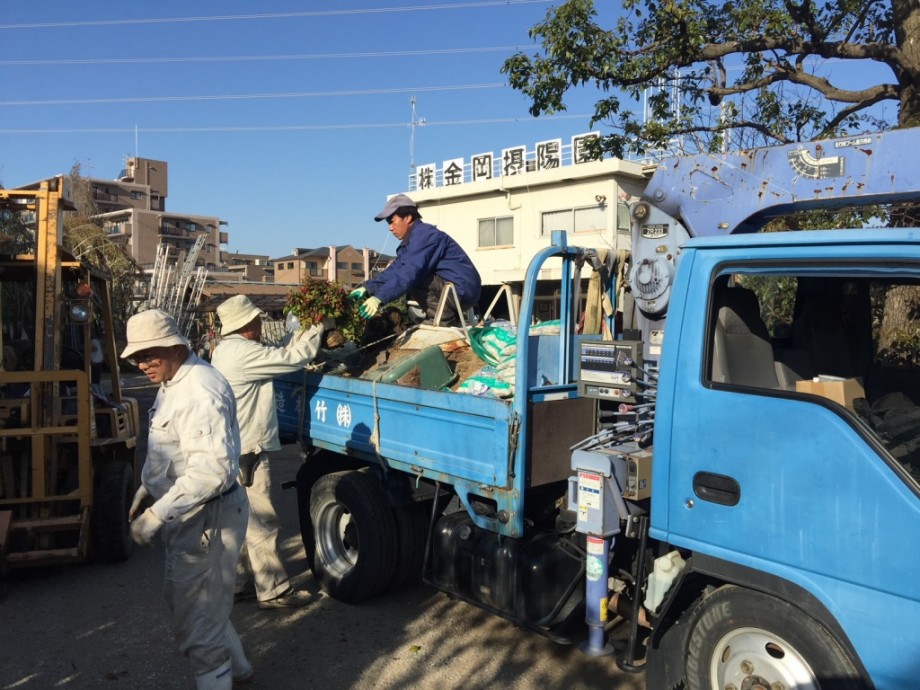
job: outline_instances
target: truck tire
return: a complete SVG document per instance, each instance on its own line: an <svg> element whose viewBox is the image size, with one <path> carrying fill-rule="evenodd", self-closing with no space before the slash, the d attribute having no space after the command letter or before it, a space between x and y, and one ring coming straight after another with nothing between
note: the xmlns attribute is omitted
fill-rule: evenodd
<svg viewBox="0 0 920 690"><path fill-rule="evenodd" d="M705 598L693 612L687 640L686 677L688 690L723 690L728 687L779 687L815 690L830 688L837 690L859 690L865 686L853 661L833 635L820 623L789 603L762 593L733 586L725 586Z"/></svg>
<svg viewBox="0 0 920 690"><path fill-rule="evenodd" d="M333 598L346 603L356 603L367 599L383 591L392 581L398 547L395 519L376 478L363 470L328 474L318 479L312 488L310 499L310 514L314 530L314 543L313 574L323 587Z"/></svg>
<svg viewBox="0 0 920 690"><path fill-rule="evenodd" d="M429 512L431 505L430 501L423 503L413 503L393 507L397 536L397 552L394 573L387 591L395 591L405 586L419 582L421 578L427 533Z"/></svg>
<svg viewBox="0 0 920 690"><path fill-rule="evenodd" d="M91 520L91 539L93 560L104 562L113 562L126 560L133 551L134 543L131 537L128 513L135 492L133 467L128 462L113 460L102 465L96 482Z"/></svg>

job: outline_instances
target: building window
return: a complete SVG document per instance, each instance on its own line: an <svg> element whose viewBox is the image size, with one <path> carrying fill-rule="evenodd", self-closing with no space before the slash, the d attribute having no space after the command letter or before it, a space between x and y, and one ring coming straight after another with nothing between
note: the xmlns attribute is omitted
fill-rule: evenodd
<svg viewBox="0 0 920 690"><path fill-rule="evenodd" d="M546 212L542 214L542 236L549 236L554 230L562 230L568 233L579 232L602 232L606 230L606 210L603 205Z"/></svg>
<svg viewBox="0 0 920 690"><path fill-rule="evenodd" d="M629 235L631 232L631 222L630 209L628 204L622 201L617 203L617 232L623 234Z"/></svg>
<svg viewBox="0 0 920 690"><path fill-rule="evenodd" d="M287 265L287 269L292 270L294 269L294 262L288 262Z"/></svg>
<svg viewBox="0 0 920 690"><path fill-rule="evenodd" d="M513 231L513 217L508 216L504 217L488 218L479 220L479 247L510 246L514 244Z"/></svg>
<svg viewBox="0 0 920 690"><path fill-rule="evenodd" d="M363 264L361 263L360 263L355 262L351 263L351 270L354 271L362 271L363 269Z"/></svg>
<svg viewBox="0 0 920 690"><path fill-rule="evenodd" d="M603 206L599 205L574 210L574 226L575 232L603 232L607 227L606 210Z"/></svg>
<svg viewBox="0 0 920 690"><path fill-rule="evenodd" d="M136 191L132 191L131 194L131 198L134 200L140 200L143 196L142 192Z"/></svg>
<svg viewBox="0 0 920 690"><path fill-rule="evenodd" d="M349 265L348 262L336 262L336 266L337 270L348 270Z"/></svg>

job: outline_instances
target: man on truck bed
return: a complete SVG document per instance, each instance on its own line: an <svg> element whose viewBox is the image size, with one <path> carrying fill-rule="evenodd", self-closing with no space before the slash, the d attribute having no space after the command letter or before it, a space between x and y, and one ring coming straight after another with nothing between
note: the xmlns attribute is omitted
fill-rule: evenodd
<svg viewBox="0 0 920 690"><path fill-rule="evenodd" d="M475 305L479 298L481 289L481 278L469 257L451 237L431 224L422 222L416 203L406 195L400 194L391 198L375 217L376 221L386 220L394 236L400 241L395 261L378 276L368 280L349 294L355 300L368 295L358 311L363 318L372 318L381 306L403 295L416 300L426 313L426 323L433 323L445 284L452 283L456 289L461 308L465 310ZM449 299L445 303L439 326L459 325L460 321L454 304Z"/></svg>
<svg viewBox="0 0 920 690"><path fill-rule="evenodd" d="M299 334L291 334L290 340L280 348L261 344L262 319L260 311L246 295L235 295L217 307L222 339L212 354L212 363L228 380L236 397L241 439L240 479L250 500L249 522L239 564L237 582L237 598L245 598L253 584L260 609L299 608L310 602L310 594L294 589L279 557L277 547L280 522L270 497L271 485L269 452L281 450L273 384L273 376L300 370L314 358L319 348L323 331L322 326L313 326Z"/></svg>

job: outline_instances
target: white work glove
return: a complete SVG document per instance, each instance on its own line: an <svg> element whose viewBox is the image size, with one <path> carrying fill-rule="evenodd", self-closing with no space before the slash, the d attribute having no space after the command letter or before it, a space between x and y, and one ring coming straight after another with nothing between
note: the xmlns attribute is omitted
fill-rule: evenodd
<svg viewBox="0 0 920 690"><path fill-rule="evenodd" d="M159 518L149 508L137 518L131 522L131 535L133 540L138 544L144 546L149 545L164 522Z"/></svg>
<svg viewBox="0 0 920 690"><path fill-rule="evenodd" d="M143 484L138 489L135 495L132 503L130 507L128 517L129 521L133 521L137 516L144 501L151 496L150 494Z"/></svg>
<svg viewBox="0 0 920 690"><path fill-rule="evenodd" d="M349 293L348 297L351 299L356 301L362 298L367 292L366 287L358 287Z"/></svg>
<svg viewBox="0 0 920 690"><path fill-rule="evenodd" d="M365 300L359 309L359 314L362 318L367 319L371 318L378 312L381 302L379 298L372 296Z"/></svg>
<svg viewBox="0 0 920 690"><path fill-rule="evenodd" d="M285 328L286 332L290 334L299 332L301 330L301 326L300 319L296 315L292 313L288 313L285 319Z"/></svg>

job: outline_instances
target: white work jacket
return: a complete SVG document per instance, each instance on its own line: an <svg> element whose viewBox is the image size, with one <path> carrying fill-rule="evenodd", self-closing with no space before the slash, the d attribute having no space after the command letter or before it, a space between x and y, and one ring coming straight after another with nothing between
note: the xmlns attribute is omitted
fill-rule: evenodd
<svg viewBox="0 0 920 690"><path fill-rule="evenodd" d="M240 439L236 415L236 404L232 389L216 369L191 352L172 380L162 383L149 415L148 448L142 475L142 482L155 500L151 509L157 517L168 522L184 515L230 488L236 480L239 469Z"/></svg>
<svg viewBox="0 0 920 690"><path fill-rule="evenodd" d="M213 352L212 363L226 378L231 385L237 401L237 411L241 435L242 453L258 453L276 451L281 449L274 393L273 378L278 375L297 371L313 360L320 346L323 330L320 326L315 326L281 346L269 346L246 338L236 333L223 337Z"/></svg>

